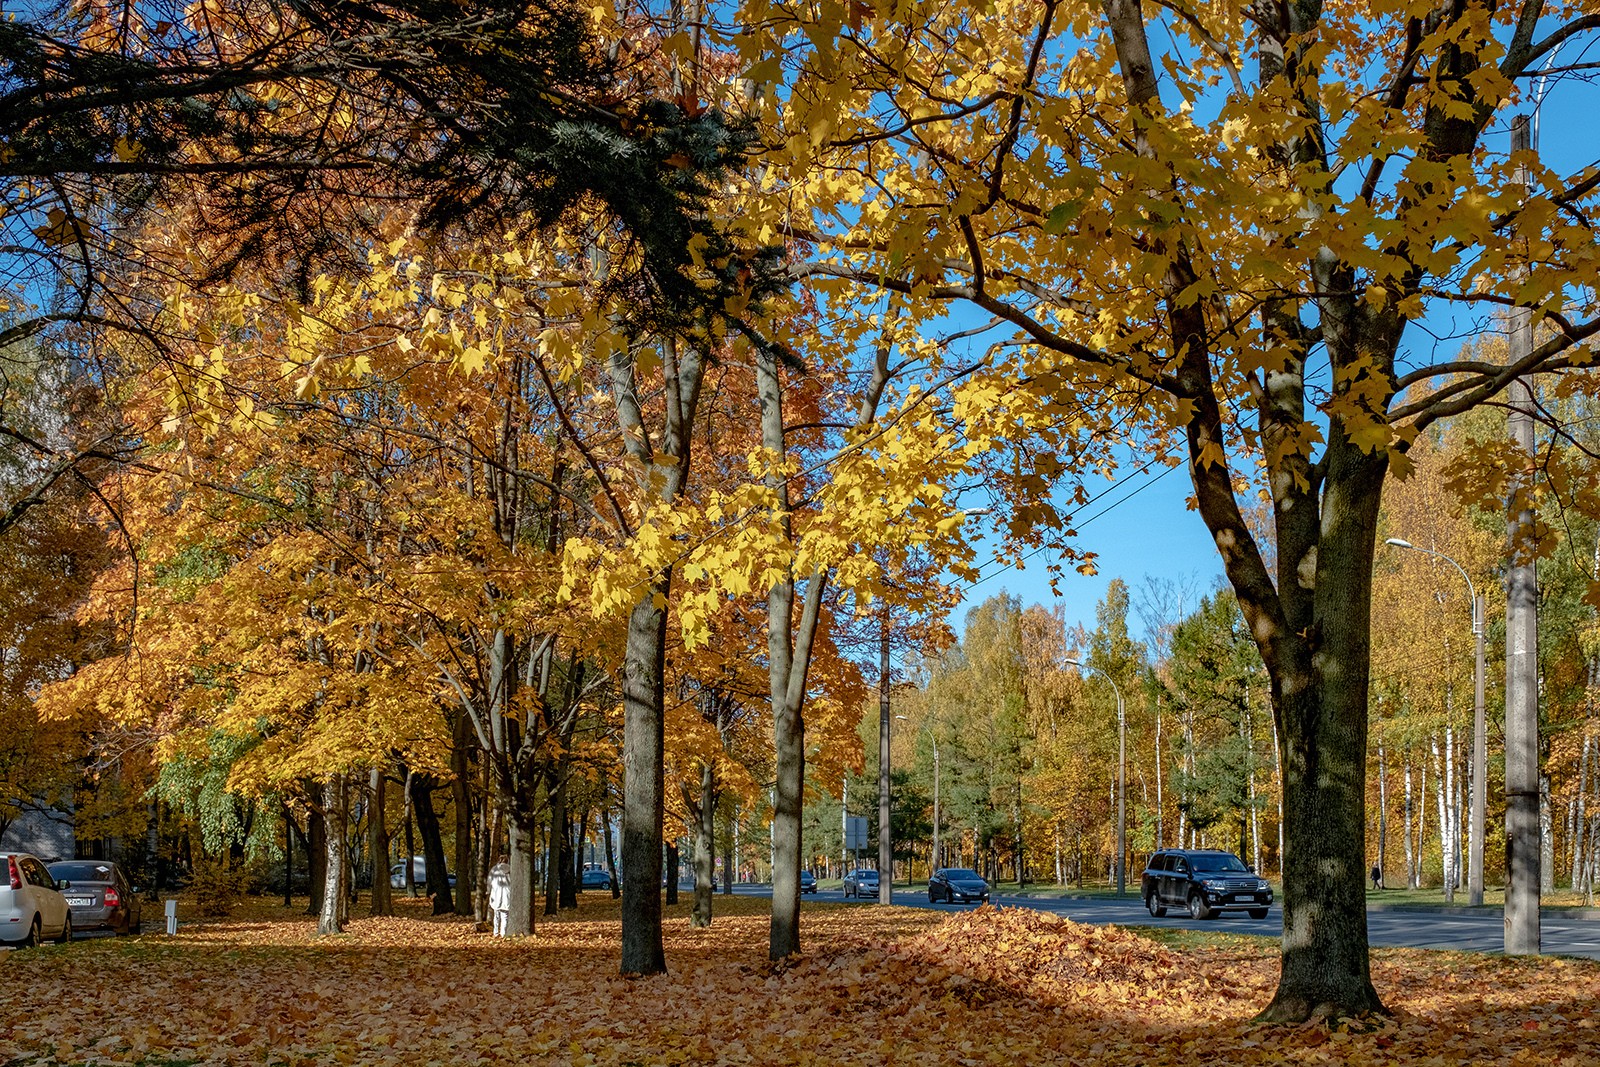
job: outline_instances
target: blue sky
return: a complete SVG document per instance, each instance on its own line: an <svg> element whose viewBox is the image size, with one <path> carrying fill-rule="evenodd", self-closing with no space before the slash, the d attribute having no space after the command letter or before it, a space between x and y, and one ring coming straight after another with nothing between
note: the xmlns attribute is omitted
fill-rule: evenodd
<svg viewBox="0 0 1600 1067"><path fill-rule="evenodd" d="M1129 465L1118 482L1088 482L1090 495L1106 490L1105 495L1079 513L1080 547L1097 554L1098 574L1083 577L1068 568L1058 582L1059 596L1051 590L1045 555L1036 556L1017 568L1001 568L991 560L981 568L985 579L965 592L967 608L1003 591L1020 596L1024 604L1064 605L1068 624L1093 628L1095 610L1111 579L1120 577L1137 591L1146 575L1191 584L1195 598L1212 590L1221 579L1221 567L1213 543L1197 513L1185 506L1191 488L1185 468L1133 474ZM1540 114L1538 148L1545 163L1568 175L1600 163L1600 85L1569 78L1549 81ZM1494 326L1482 316L1439 309L1410 329L1406 344L1420 363L1453 355L1464 340ZM1508 151L1511 110L1507 110L1485 138L1491 151ZM1555 61L1560 66L1596 60L1575 41ZM1144 635L1136 617L1129 620L1136 638ZM964 608L952 620L959 633ZM1531 100L1516 110L1530 112Z"/></svg>

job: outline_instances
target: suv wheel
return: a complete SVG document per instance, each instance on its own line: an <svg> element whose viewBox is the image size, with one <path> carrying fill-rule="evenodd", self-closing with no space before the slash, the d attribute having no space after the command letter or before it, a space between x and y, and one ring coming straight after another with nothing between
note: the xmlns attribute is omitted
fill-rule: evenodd
<svg viewBox="0 0 1600 1067"><path fill-rule="evenodd" d="M1165 917L1167 913L1167 908L1159 903L1156 894L1153 892L1146 897L1146 906L1151 916L1158 918Z"/></svg>
<svg viewBox="0 0 1600 1067"><path fill-rule="evenodd" d="M1202 893L1196 892L1191 894L1188 900L1189 912L1194 919L1203 920L1214 918L1216 914L1206 901Z"/></svg>

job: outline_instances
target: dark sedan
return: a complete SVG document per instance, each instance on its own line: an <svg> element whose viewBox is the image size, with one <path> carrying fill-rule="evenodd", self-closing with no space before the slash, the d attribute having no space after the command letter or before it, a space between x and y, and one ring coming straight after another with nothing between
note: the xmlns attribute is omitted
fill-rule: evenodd
<svg viewBox="0 0 1600 1067"><path fill-rule="evenodd" d="M815 894L818 890L818 886L817 881L813 873L808 870L802 870L799 877L800 885L800 892L803 894L808 893Z"/></svg>
<svg viewBox="0 0 1600 1067"><path fill-rule="evenodd" d="M944 868L934 872L929 882L929 902L988 902L990 889L987 882L973 870L957 868Z"/></svg>
<svg viewBox="0 0 1600 1067"><path fill-rule="evenodd" d="M109 929L119 934L138 934L141 929L141 910L137 887L132 886L119 866L111 861L75 860L52 863L47 866L53 878L71 886L63 892L71 914L73 930L80 932L96 929Z"/></svg>

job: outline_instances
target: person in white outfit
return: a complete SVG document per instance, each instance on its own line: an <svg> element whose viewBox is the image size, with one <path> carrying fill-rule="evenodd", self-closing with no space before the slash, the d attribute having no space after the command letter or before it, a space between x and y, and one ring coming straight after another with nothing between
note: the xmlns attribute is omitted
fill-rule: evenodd
<svg viewBox="0 0 1600 1067"><path fill-rule="evenodd" d="M506 937L509 916L511 884L510 871L507 858L503 854L491 868L488 874L488 902L493 915L493 935L497 937Z"/></svg>

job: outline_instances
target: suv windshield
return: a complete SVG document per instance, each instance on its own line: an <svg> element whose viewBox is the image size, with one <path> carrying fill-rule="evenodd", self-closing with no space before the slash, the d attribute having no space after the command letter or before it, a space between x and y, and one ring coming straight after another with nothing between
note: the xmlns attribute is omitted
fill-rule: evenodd
<svg viewBox="0 0 1600 1067"><path fill-rule="evenodd" d="M1201 872L1244 872L1248 870L1238 858L1230 854L1223 855L1203 855L1190 857L1195 870Z"/></svg>

